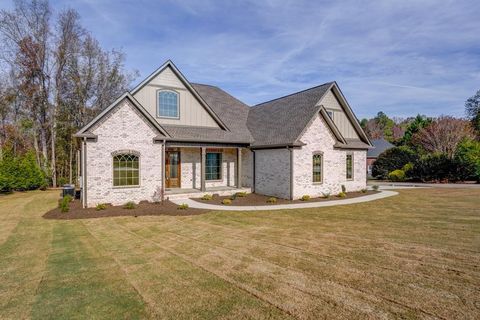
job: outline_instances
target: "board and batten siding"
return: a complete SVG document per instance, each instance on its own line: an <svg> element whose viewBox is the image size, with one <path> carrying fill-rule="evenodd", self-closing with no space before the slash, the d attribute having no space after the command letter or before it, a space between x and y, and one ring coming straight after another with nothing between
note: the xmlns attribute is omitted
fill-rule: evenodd
<svg viewBox="0 0 480 320"><path fill-rule="evenodd" d="M343 108L336 97L334 93L330 89L330 91L326 93L322 100L319 103L319 105L323 105L328 111L333 111L334 115L333 116L333 120L335 124L341 133L345 138L359 139L358 133L357 133L352 124L345 113Z"/></svg>
<svg viewBox="0 0 480 320"><path fill-rule="evenodd" d="M172 70L169 66L155 77L135 94L133 95L138 101L160 124L175 125L197 126L219 128L217 123L196 98L185 86ZM157 106L158 90L171 90L179 93L179 119L162 118L158 117Z"/></svg>

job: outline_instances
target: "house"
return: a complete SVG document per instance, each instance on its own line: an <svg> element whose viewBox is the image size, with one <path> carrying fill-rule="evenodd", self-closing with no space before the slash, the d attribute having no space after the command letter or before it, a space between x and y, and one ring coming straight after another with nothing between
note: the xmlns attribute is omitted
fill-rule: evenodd
<svg viewBox="0 0 480 320"><path fill-rule="evenodd" d="M232 194L240 190L296 200L306 194L313 197L328 193L337 194L344 184L349 192L366 188L366 154L371 145L336 82L331 82L250 107L216 86L190 83L171 61L167 61L130 92L126 92L74 135L81 140L81 171L82 203L86 208L101 203L123 204L128 201L154 201L159 199L198 196L205 193Z"/></svg>
<svg viewBox="0 0 480 320"><path fill-rule="evenodd" d="M367 175L368 177L372 177L372 171L373 165L376 160L380 154L389 149L394 147L394 145L382 138L383 139L372 139L371 142L374 148L369 149L367 152Z"/></svg>

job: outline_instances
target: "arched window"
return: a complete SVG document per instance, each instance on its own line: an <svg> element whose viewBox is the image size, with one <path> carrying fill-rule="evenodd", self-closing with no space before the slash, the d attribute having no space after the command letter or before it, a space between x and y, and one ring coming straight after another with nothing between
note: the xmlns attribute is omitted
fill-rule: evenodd
<svg viewBox="0 0 480 320"><path fill-rule="evenodd" d="M158 117L175 118L179 118L179 100L178 93L171 91L162 90L158 92Z"/></svg>
<svg viewBox="0 0 480 320"><path fill-rule="evenodd" d="M113 186L139 186L139 155L132 153L119 153L113 155Z"/></svg>

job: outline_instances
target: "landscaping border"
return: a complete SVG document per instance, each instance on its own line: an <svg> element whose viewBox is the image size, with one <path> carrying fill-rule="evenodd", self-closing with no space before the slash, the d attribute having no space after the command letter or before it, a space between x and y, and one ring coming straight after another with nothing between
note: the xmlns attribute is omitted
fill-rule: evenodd
<svg viewBox="0 0 480 320"><path fill-rule="evenodd" d="M222 211L269 211L274 210L297 209L307 208L326 207L342 205L346 205L367 202L381 199L393 196L398 195L398 192L387 190L380 190L379 193L348 199L326 201L324 202L309 202L293 204L278 204L255 206L242 206L220 205L214 205L190 199L176 199L171 201L176 204L186 204L191 208Z"/></svg>

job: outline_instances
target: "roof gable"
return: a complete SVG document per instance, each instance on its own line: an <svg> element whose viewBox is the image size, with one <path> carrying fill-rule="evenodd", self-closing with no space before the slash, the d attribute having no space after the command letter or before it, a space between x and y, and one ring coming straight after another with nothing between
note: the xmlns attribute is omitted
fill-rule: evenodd
<svg viewBox="0 0 480 320"><path fill-rule="evenodd" d="M228 126L221 119L204 99L198 93L195 89L190 83L178 69L170 59L161 66L138 85L130 91L133 96L134 96L142 90L146 86L149 84L155 85L155 82L158 76L164 72L169 81L175 86L184 86L193 96L200 104L219 126L221 128L225 130L229 130Z"/></svg>
<svg viewBox="0 0 480 320"><path fill-rule="evenodd" d="M149 123L162 135L167 137L169 136L162 126L155 121L152 117L136 100L129 92L126 92L117 99L99 114L75 134L76 137L91 137L91 133L89 133L89 130L102 119L125 99L128 99L131 103L140 113L148 123Z"/></svg>

